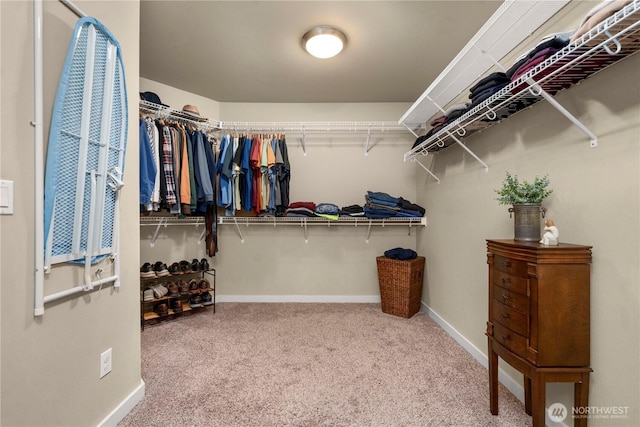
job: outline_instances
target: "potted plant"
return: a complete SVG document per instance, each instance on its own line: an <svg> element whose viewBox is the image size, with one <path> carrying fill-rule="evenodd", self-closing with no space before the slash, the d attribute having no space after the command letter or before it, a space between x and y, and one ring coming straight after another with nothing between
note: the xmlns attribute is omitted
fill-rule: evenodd
<svg viewBox="0 0 640 427"><path fill-rule="evenodd" d="M536 176L533 182L529 182L525 180L520 181L517 175L513 175L506 171L506 177L501 188L494 191L500 196L496 199L501 204L513 206L508 211L514 215L514 228L515 240L533 241L540 241L540 213L544 219L546 209L541 206L542 201L554 191L547 188L550 182L547 175L541 178Z"/></svg>

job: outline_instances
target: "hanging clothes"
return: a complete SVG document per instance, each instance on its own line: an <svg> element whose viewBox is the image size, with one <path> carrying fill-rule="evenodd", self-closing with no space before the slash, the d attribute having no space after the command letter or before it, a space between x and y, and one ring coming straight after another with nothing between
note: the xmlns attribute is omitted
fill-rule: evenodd
<svg viewBox="0 0 640 427"><path fill-rule="evenodd" d="M139 199L139 203L145 207L151 204L157 169L153 157L153 153L145 120L141 118L139 122L139 166L140 170L139 191L140 195Z"/></svg>
<svg viewBox="0 0 640 427"><path fill-rule="evenodd" d="M218 192L217 205L225 209L225 216L234 216L239 209L248 212L253 211L255 215L267 214L283 216L289 203L289 187L290 167L284 135L234 135L224 134L221 139L218 162Z"/></svg>

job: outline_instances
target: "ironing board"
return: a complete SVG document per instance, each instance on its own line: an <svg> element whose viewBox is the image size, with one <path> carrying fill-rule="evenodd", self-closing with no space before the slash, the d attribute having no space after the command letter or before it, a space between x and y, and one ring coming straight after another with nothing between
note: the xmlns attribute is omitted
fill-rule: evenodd
<svg viewBox="0 0 640 427"><path fill-rule="evenodd" d="M66 262L82 263L88 266L117 253L118 237L118 200L123 178L128 122L125 77L119 43L106 27L94 18L85 17L78 20L68 49L54 104L47 152L44 194L45 271L49 270L51 265ZM88 271L85 267L85 286L91 286Z"/></svg>

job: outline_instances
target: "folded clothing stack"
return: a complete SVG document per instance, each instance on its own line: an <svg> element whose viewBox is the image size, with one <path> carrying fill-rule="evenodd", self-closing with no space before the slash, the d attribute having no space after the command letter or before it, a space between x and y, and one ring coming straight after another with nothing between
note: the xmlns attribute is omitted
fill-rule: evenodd
<svg viewBox="0 0 640 427"><path fill-rule="evenodd" d="M384 255L389 258L401 260L408 260L417 258L417 253L411 249L407 249L399 247L384 251Z"/></svg>
<svg viewBox="0 0 640 427"><path fill-rule="evenodd" d="M365 215L365 213L363 207L359 205L355 204L354 205L350 205L348 206L342 207L339 213L341 215L349 216L354 217L361 217Z"/></svg>
<svg viewBox="0 0 640 427"><path fill-rule="evenodd" d="M321 203L316 206L315 215L328 219L333 220L338 220L339 218L340 209L337 205L330 203Z"/></svg>
<svg viewBox="0 0 640 427"><path fill-rule="evenodd" d="M469 98L471 99L471 104L468 108L472 108L501 90L510 83L509 77L503 72L494 72L483 78L470 88Z"/></svg>
<svg viewBox="0 0 640 427"><path fill-rule="evenodd" d="M364 207L364 211L366 216L371 219L397 217L422 217L425 213L425 209L418 205L406 200L401 197L395 197L383 192L378 192L368 191L365 197L366 203Z"/></svg>
<svg viewBox="0 0 640 427"><path fill-rule="evenodd" d="M506 71L506 75L514 82L523 75L530 71L560 50L569 44L570 38L574 31L570 31L555 34L551 34L542 38L536 46L517 59L515 63ZM557 68L560 64L554 66L545 68L544 70L531 77L535 80L538 80ZM528 87L528 84L523 84L513 88L514 93L520 91L524 88ZM551 94L555 94L555 90Z"/></svg>
<svg viewBox="0 0 640 427"><path fill-rule="evenodd" d="M316 204L313 202L292 202L289 206L286 212L285 216L290 217L315 217Z"/></svg>

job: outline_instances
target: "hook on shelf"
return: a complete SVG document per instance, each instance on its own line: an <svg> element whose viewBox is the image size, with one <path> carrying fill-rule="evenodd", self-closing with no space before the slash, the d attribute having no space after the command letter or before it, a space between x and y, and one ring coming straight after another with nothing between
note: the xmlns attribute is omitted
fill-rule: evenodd
<svg viewBox="0 0 640 427"><path fill-rule="evenodd" d="M534 96L541 96L543 91L543 89L536 83L534 83L528 88L530 93Z"/></svg>
<svg viewBox="0 0 640 427"><path fill-rule="evenodd" d="M616 55L620 53L622 47L620 41L608 31L610 30L608 28L606 31L605 29L605 34L612 40L610 40L615 46L615 51L612 51L608 44L607 43L603 44L603 47L608 54L612 55Z"/></svg>

